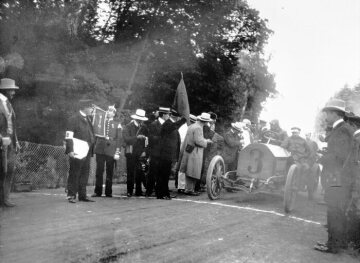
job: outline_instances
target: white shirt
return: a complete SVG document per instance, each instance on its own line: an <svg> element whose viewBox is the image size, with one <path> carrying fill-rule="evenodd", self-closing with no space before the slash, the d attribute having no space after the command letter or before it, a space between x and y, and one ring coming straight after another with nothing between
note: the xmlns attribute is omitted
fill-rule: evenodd
<svg viewBox="0 0 360 263"><path fill-rule="evenodd" d="M166 121L160 117L159 116L158 121L159 121L161 125Z"/></svg>

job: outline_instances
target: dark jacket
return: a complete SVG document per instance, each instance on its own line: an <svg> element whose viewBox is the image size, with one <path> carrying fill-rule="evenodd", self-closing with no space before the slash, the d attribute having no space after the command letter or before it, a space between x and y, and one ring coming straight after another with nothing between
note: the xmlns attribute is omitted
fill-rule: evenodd
<svg viewBox="0 0 360 263"><path fill-rule="evenodd" d="M241 138L237 133L232 131L232 129L228 129L230 130L224 134L224 141L225 141L223 149L223 156L225 163L231 163L234 161L235 161L237 151L241 149L241 141L240 143Z"/></svg>
<svg viewBox="0 0 360 263"><path fill-rule="evenodd" d="M308 144L305 139L297 135L292 135L284 140L281 145L281 147L285 148L286 150L290 151L291 155L295 161L305 160L309 160L311 156L311 150Z"/></svg>
<svg viewBox="0 0 360 263"><path fill-rule="evenodd" d="M160 143L161 131L162 125L159 120L154 120L149 126L149 150L150 156L155 157L160 157L161 146Z"/></svg>
<svg viewBox="0 0 360 263"><path fill-rule="evenodd" d="M109 156L114 156L117 148L120 150L123 142L122 133L122 128L120 122L112 120L106 120L105 123L105 138L100 137L96 137L95 148L94 150L95 154L101 154Z"/></svg>
<svg viewBox="0 0 360 263"><path fill-rule="evenodd" d="M78 112L70 118L67 124L67 126L66 131L70 131L74 133L73 136L74 138L82 140L88 142L90 148L89 151L91 155L93 152L93 147L95 140L95 139L92 126L90 120L86 117L83 116ZM67 154L74 151L73 148L73 143L72 139L66 139L66 149L65 153Z"/></svg>
<svg viewBox="0 0 360 263"><path fill-rule="evenodd" d="M181 140L180 137L178 130L185 122L186 124L186 120L187 119L183 118L176 122L172 122L170 119L166 120L162 126L161 131L161 140L160 138L161 147L160 158L164 160L172 161L176 162L177 161L179 157Z"/></svg>
<svg viewBox="0 0 360 263"><path fill-rule="evenodd" d="M145 151L146 151L146 143L145 139L141 138L141 139L137 138L138 135L141 135L148 136L148 130L145 124L141 125L143 126L137 127L134 122L134 121L129 122L124 128L123 133L123 138L126 145L125 154L126 155L132 155L136 157L140 157L141 154Z"/></svg>
<svg viewBox="0 0 360 263"><path fill-rule="evenodd" d="M10 137L13 146L16 147L17 138L16 129L16 121L15 112L14 112L11 104L7 98L3 95L1 93L0 102L0 133L1 137ZM12 133L13 134L9 134L8 125L8 120L6 114L10 113L11 115L11 120L13 128Z"/></svg>
<svg viewBox="0 0 360 263"><path fill-rule="evenodd" d="M325 170L329 172L328 186L342 186L342 180L341 171L343 167L346 160L351 152L352 142L354 130L348 123L341 122L329 133L328 140L327 151L320 160L320 162L324 167Z"/></svg>

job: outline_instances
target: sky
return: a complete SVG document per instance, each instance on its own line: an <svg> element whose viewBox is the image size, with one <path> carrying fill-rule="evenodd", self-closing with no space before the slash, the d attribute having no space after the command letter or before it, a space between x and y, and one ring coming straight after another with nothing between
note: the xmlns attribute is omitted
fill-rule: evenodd
<svg viewBox="0 0 360 263"><path fill-rule="evenodd" d="M346 85L353 87L360 82L360 0L247 0L249 6L259 11L261 18L268 20L267 26L275 32L270 37L265 50L265 57L271 57L269 64L269 71L275 75L276 88L280 93L276 99L267 101L260 117L269 121L274 118L279 119L281 126L288 131L293 126L300 126L303 132L313 131L314 119L318 110L322 108L328 99Z"/></svg>

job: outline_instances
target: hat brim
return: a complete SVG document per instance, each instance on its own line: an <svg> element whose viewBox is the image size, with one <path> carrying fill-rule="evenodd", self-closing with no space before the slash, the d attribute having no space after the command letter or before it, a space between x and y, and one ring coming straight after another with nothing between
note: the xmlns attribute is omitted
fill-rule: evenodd
<svg viewBox="0 0 360 263"><path fill-rule="evenodd" d="M135 115L131 115L131 118L138 120L145 121L149 119L147 117L143 117L133 114Z"/></svg>
<svg viewBox="0 0 360 263"><path fill-rule="evenodd" d="M212 120L210 119L204 119L200 116L198 116L197 119L198 120L205 122L209 122Z"/></svg>
<svg viewBox="0 0 360 263"><path fill-rule="evenodd" d="M232 128L233 128L238 131L242 131L243 130L239 127L238 127L233 123L231 123Z"/></svg>
<svg viewBox="0 0 360 263"><path fill-rule="evenodd" d="M0 84L0 90L14 90L14 89L18 90L20 88L17 86L1 86Z"/></svg>
<svg viewBox="0 0 360 263"><path fill-rule="evenodd" d="M338 111L346 113L349 112L344 109L345 108L340 107L332 106L329 106L325 107L321 110L324 111Z"/></svg>

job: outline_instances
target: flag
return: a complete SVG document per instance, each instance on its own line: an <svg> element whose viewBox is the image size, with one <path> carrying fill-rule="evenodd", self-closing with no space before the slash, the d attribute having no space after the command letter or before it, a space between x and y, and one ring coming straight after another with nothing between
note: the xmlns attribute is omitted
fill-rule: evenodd
<svg viewBox="0 0 360 263"><path fill-rule="evenodd" d="M92 122L93 127L95 136L101 137L105 137L105 123L107 115L106 111L94 105L93 115Z"/></svg>
<svg viewBox="0 0 360 263"><path fill-rule="evenodd" d="M178 85L175 96L173 104L173 109L174 109L182 116L186 118L188 126L190 124L190 120L189 116L190 114L190 110L187 93L185 85L183 78L183 76L181 73L181 79Z"/></svg>

